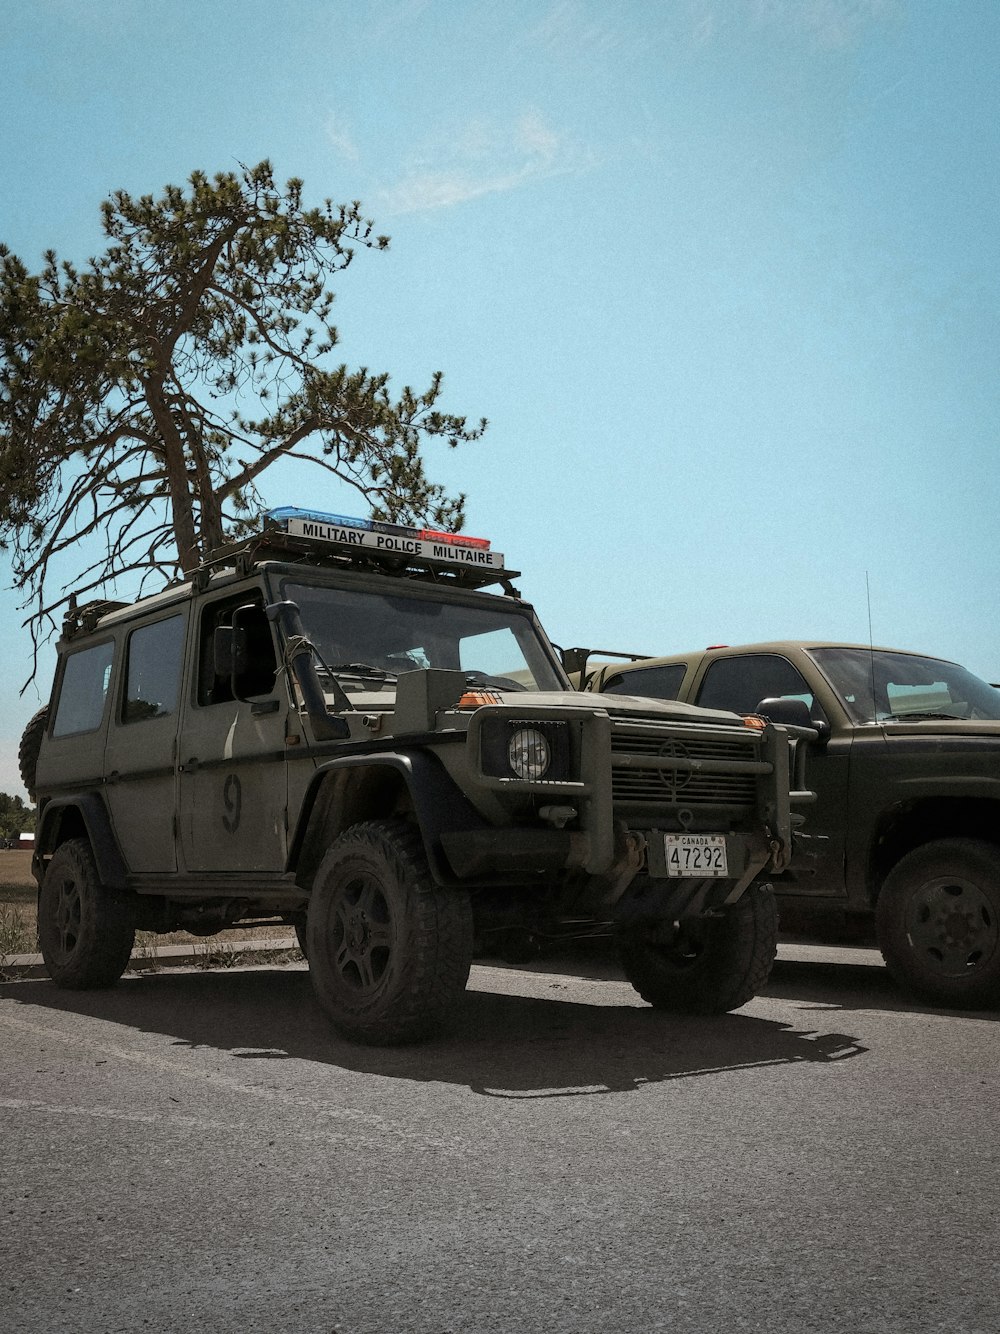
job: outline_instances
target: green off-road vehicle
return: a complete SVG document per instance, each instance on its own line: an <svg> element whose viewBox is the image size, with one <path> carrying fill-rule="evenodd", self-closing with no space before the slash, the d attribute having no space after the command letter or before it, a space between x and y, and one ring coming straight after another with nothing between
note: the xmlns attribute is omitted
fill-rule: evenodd
<svg viewBox="0 0 1000 1334"><path fill-rule="evenodd" d="M958 664L922 654L857 644L785 641L714 648L655 658L567 649L566 665L583 687L609 700L620 694L686 701L704 707L752 710L775 721L809 723L815 730L808 761L810 784L816 795L794 864L773 877L783 928L827 939L840 923L864 941L873 929L888 967L900 983L927 1000L963 1008L1000 1007L1000 692ZM627 657L628 662L590 662L601 657Z"/></svg>
<svg viewBox="0 0 1000 1334"><path fill-rule="evenodd" d="M771 891L759 880L785 868L793 845L790 794L806 799L796 729L682 704L602 698L573 692L556 653L489 542L297 510L271 511L261 535L217 554L191 580L132 605L98 604L71 611L63 632L50 704L29 725L21 745L24 779L39 801L35 852L41 950L51 977L65 988L111 985L127 967L136 929L210 934L234 925L293 924L299 932L317 994L342 1036L371 1044L411 1041L440 1023L465 987L474 950L505 957L547 941L604 933L617 935L628 978L653 1006L719 1012L741 1006L767 978L775 950L776 916Z"/></svg>

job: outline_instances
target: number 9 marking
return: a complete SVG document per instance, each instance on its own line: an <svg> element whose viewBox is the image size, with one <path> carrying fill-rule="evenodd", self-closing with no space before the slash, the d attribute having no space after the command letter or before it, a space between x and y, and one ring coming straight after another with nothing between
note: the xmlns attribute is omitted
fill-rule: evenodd
<svg viewBox="0 0 1000 1334"><path fill-rule="evenodd" d="M241 785L239 777L235 774L230 774L226 778L223 789L223 800L225 809L222 819L223 826L229 834L234 834L239 827L241 816Z"/></svg>

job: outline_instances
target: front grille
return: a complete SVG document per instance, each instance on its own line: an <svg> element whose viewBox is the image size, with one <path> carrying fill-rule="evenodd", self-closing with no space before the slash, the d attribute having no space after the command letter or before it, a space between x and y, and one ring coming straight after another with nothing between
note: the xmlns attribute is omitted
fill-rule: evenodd
<svg viewBox="0 0 1000 1334"><path fill-rule="evenodd" d="M759 757L759 744L754 736L750 742L682 735L637 735L616 728L612 738L612 794L615 802L632 805L680 806L693 807L718 806L742 808L755 806L758 775L771 769Z"/></svg>

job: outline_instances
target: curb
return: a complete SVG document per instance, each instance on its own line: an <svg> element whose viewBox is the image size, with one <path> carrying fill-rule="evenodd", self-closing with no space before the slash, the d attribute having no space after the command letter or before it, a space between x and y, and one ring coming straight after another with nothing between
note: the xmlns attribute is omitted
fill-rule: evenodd
<svg viewBox="0 0 1000 1334"><path fill-rule="evenodd" d="M301 953L297 941L292 937L241 941L228 940L212 943L210 937L199 943L151 947L143 946L133 951L126 972L137 973L202 964L206 966L224 966L225 956L256 954L265 955ZM41 954L19 954L0 957L0 981L14 981L48 976Z"/></svg>

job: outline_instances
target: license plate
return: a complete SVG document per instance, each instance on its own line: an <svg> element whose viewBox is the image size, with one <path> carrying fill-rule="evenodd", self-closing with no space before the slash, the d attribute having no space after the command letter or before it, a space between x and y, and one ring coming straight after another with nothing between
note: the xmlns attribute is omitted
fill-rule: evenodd
<svg viewBox="0 0 1000 1334"><path fill-rule="evenodd" d="M722 878L728 876L726 841L723 835L669 835L665 836L666 865L668 877L713 877Z"/></svg>

